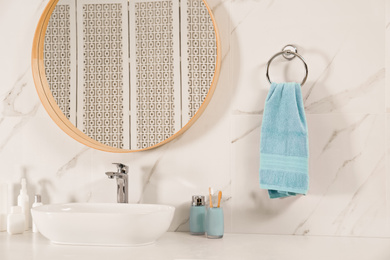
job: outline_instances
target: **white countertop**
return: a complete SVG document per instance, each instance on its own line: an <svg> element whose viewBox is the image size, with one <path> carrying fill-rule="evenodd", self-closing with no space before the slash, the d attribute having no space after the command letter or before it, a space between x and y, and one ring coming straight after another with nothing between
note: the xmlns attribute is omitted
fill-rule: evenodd
<svg viewBox="0 0 390 260"><path fill-rule="evenodd" d="M162 260L166 259L175 260L238 259L242 260L251 259L267 259L271 260L282 259L296 260L314 259L319 260L323 259L362 260L390 260L390 238L358 238L336 237L290 236L246 234L225 234L223 239L214 240L208 239L203 236L192 236L188 233L178 232L168 232L153 245L140 247L110 247L76 246L58 245L54 244L39 234L28 232L22 235L9 235L5 232L0 232L0 260L27 259L48 260L75 259L92 260L107 259L117 260L124 259L155 259Z"/></svg>

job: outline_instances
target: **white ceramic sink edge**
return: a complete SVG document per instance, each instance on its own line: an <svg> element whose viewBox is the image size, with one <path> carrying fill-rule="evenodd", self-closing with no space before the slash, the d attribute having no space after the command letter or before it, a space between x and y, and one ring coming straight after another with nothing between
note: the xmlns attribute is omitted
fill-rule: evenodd
<svg viewBox="0 0 390 260"><path fill-rule="evenodd" d="M173 206L152 204L124 204L120 203L116 204L108 203L69 203L65 204L52 204L35 207L31 211L34 222L41 234L47 238L52 242L58 244L83 245L106 246L139 246L152 244L167 231L172 221L175 209Z"/></svg>

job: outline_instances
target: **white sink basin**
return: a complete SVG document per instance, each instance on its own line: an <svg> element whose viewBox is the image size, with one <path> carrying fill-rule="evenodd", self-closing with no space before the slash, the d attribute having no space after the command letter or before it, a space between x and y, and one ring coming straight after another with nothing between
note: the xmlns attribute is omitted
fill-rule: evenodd
<svg viewBox="0 0 390 260"><path fill-rule="evenodd" d="M67 204L59 204L45 205L36 207L31 210L33 219L39 231L46 237L54 243L61 244L84 245L125 246L135 246L152 244L168 230L174 214L175 208L171 206L164 205L142 204L114 204L72 203Z"/></svg>

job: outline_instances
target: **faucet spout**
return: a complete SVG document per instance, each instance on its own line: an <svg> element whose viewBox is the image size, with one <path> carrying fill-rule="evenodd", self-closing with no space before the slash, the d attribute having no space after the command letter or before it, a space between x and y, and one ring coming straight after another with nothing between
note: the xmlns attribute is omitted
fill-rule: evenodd
<svg viewBox="0 0 390 260"><path fill-rule="evenodd" d="M107 175L109 179L113 179L116 175L118 173L114 172L106 172L105 174Z"/></svg>
<svg viewBox="0 0 390 260"><path fill-rule="evenodd" d="M117 181L117 202L120 203L128 203L128 166L125 165L120 163L113 163L117 165L118 171L116 172L108 172L104 173L108 176L108 178L112 179L115 177Z"/></svg>
<svg viewBox="0 0 390 260"><path fill-rule="evenodd" d="M117 202L120 203L128 203L128 193L127 191L128 187L128 183L127 176L126 174L126 178L117 178Z"/></svg>

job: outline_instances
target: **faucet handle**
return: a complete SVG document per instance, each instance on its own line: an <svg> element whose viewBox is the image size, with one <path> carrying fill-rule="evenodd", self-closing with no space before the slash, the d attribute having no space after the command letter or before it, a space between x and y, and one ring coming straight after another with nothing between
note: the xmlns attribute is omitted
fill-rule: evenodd
<svg viewBox="0 0 390 260"><path fill-rule="evenodd" d="M117 166L118 172L119 173L126 174L128 173L129 167L128 166L121 163L112 163Z"/></svg>

